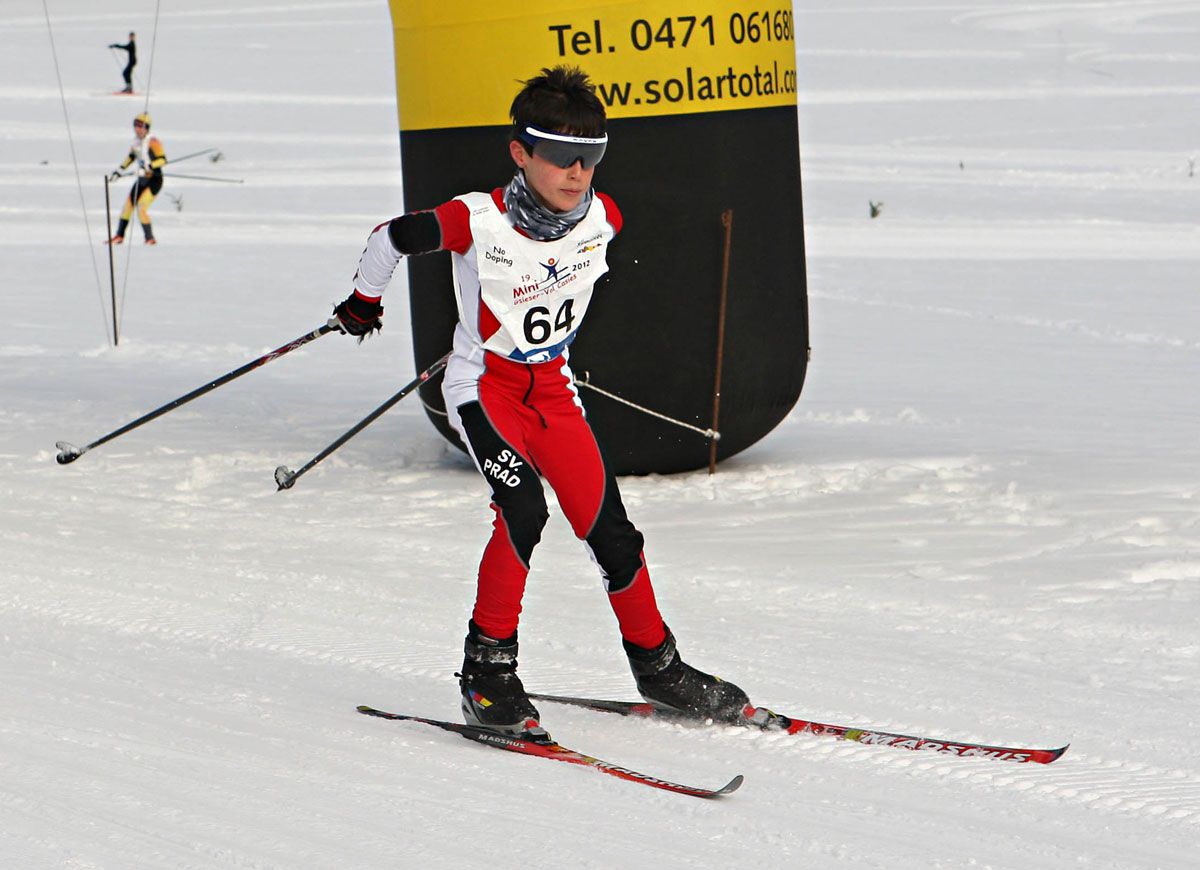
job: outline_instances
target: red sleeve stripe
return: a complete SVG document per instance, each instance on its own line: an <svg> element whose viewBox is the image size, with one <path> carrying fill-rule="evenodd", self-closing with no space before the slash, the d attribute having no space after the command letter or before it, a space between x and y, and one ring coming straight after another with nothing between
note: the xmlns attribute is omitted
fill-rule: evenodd
<svg viewBox="0 0 1200 870"><path fill-rule="evenodd" d="M466 205L460 200L455 199L445 203L434 209L441 228L442 249L454 252L461 255L466 253L473 243L470 227L470 213Z"/></svg>
<svg viewBox="0 0 1200 870"><path fill-rule="evenodd" d="M609 195L598 192L595 195L599 198L604 205L608 222L613 227L614 233L620 233L623 225L623 218L621 213L614 200Z"/></svg>

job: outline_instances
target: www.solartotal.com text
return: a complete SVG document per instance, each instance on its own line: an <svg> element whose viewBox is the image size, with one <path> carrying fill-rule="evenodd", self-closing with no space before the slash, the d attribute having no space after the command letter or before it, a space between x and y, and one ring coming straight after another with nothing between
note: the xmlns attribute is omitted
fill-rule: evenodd
<svg viewBox="0 0 1200 870"><path fill-rule="evenodd" d="M700 71L689 65L674 77L595 84L600 96L607 108L666 103L702 102L759 98L796 92L796 70L789 68L781 70L777 62L765 68L755 64L752 70L736 70L732 65L720 72Z"/></svg>

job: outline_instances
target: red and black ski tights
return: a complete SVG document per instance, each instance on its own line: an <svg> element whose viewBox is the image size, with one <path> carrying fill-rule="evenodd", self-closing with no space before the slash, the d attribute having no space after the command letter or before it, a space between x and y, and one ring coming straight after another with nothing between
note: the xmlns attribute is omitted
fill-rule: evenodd
<svg viewBox="0 0 1200 870"><path fill-rule="evenodd" d="M473 620L486 635L506 639L516 632L531 557L549 517L541 477L551 486L576 536L585 542L598 565L623 638L639 647L652 648L663 642L665 632L643 554L643 536L628 519L614 475L609 469L572 388L569 370L561 360L539 364L519 364L489 356L489 363L479 382L479 400L456 408L474 460L492 490L493 532L481 560Z"/></svg>

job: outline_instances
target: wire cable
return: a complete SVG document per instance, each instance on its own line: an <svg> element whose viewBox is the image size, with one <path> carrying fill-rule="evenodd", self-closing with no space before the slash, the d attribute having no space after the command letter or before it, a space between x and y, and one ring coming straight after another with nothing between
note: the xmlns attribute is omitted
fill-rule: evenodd
<svg viewBox="0 0 1200 870"><path fill-rule="evenodd" d="M105 314L103 290L98 266L96 262L90 224L73 137L56 48L47 0L43 0L43 7L59 91L68 140L84 222L88 250L93 269L100 306L101 323L108 341L115 342L115 337L110 334Z"/></svg>

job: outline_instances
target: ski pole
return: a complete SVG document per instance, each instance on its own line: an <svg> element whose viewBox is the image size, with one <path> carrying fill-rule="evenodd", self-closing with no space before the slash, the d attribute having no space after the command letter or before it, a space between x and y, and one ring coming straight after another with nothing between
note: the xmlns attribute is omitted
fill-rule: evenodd
<svg viewBox="0 0 1200 870"><path fill-rule="evenodd" d="M282 465L277 467L274 474L278 491L291 488L295 484L296 480L353 437L413 391L445 368L451 354L448 353L419 374L396 393L357 424L315 456L295 472Z"/></svg>
<svg viewBox="0 0 1200 870"><path fill-rule="evenodd" d="M178 162L212 152L217 150L217 148L213 147L185 155L181 157L173 158L168 160L167 164L177 163Z"/></svg>
<svg viewBox="0 0 1200 870"><path fill-rule="evenodd" d="M240 184L244 183L244 179L229 179L194 175L190 175L164 171L163 174L166 177L170 177L187 179Z"/></svg>
<svg viewBox="0 0 1200 870"><path fill-rule="evenodd" d="M132 430L283 355L288 353L329 332L336 330L335 319L312 331L160 407L81 448L65 441L55 442L59 451L55 460L62 465L71 463L90 450Z"/></svg>

